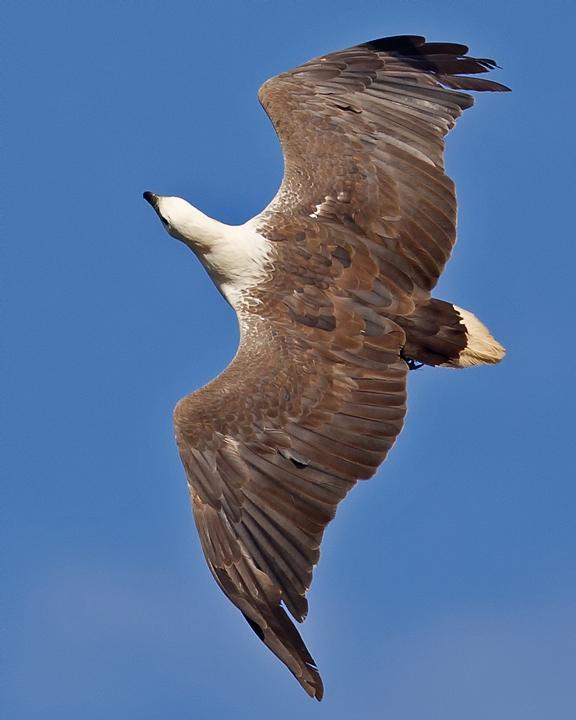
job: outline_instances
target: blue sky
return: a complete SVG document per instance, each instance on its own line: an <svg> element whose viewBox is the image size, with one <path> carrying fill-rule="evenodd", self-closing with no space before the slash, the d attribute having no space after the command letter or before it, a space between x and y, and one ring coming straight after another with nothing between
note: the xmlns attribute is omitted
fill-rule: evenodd
<svg viewBox="0 0 576 720"><path fill-rule="evenodd" d="M574 232L570 214L574 203L573 10L568 2L345 2L8 2L3 4L4 91L3 232L3 444L6 450L2 475L2 703L9 718L23 720L235 718L392 718L396 720L531 720L572 718L576 659L576 544L574 468ZM177 399L209 380L229 362L237 342L235 318L189 250L166 235L141 195L144 189L185 196L204 211L226 222L242 222L267 204L280 180L282 164L275 136L255 96L264 79L314 56L380 36L403 33L467 43L474 54L495 58L504 69L493 76L514 89L511 95L481 96L449 139L447 168L458 184L460 241L436 294L478 313L510 351L503 365L460 372L426 369L410 375L409 413L404 433L376 478L353 491L327 533L310 598L311 612L301 631L322 671L327 695L321 706L308 699L288 672L262 645L212 581L201 554L172 434L171 411Z"/></svg>

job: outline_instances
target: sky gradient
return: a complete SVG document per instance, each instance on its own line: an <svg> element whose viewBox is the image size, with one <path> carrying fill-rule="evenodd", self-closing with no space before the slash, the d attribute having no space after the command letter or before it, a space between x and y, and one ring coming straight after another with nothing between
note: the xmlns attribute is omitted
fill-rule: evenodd
<svg viewBox="0 0 576 720"><path fill-rule="evenodd" d="M3 2L4 94L2 196L2 379L2 606L0 707L10 720L159 720L355 718L406 720L567 720L574 715L576 654L576 546L574 462L574 227L574 115L572 31L576 17L570 2L452 2L301 1L40 3ZM454 371L428 368L409 374L409 413L404 431L378 476L354 489L326 534L302 634L320 668L327 693L320 706L307 697L284 666L271 655L216 586L205 565L192 519L185 480L173 440L170 412L178 399L216 376L236 352L236 319L190 251L166 235L141 191L180 195L219 220L238 224L260 211L272 197L283 173L280 146L255 94L264 79L318 55L376 37L404 33L469 44L474 55L494 58L503 67L490 76L512 87L512 94L481 95L448 139L447 170L456 181L459 200L459 242L435 295L476 312L509 351L500 367Z"/></svg>

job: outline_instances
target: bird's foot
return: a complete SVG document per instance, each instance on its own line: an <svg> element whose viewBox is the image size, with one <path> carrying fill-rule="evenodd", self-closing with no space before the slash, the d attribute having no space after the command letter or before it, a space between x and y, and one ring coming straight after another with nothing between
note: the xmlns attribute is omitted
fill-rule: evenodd
<svg viewBox="0 0 576 720"><path fill-rule="evenodd" d="M408 366L409 370L416 370L422 368L425 364L405 355L403 349L402 349L400 353L401 358L405 361Z"/></svg>

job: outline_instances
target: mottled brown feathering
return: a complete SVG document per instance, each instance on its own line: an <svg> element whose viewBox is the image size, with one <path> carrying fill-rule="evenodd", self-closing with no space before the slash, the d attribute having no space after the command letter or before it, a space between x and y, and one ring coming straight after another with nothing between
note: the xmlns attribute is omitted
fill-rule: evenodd
<svg viewBox="0 0 576 720"><path fill-rule="evenodd" d="M471 76L493 69L494 61L468 57L465 45L426 42L422 37L409 36L378 40L318 58L265 82L258 95L280 138L285 159L285 177L277 196L256 220L259 232L274 244L267 279L248 293L240 317L242 342L234 361L214 382L180 401L175 410L175 427L180 454L189 479L195 520L210 570L223 591L242 612L262 641L285 663L308 693L320 700L324 689L316 665L284 608L299 622L307 616L307 597L323 534L339 503L358 480L372 477L401 430L405 413L407 357L432 365L456 364L467 342L466 327L452 305L429 298L456 240L456 202L453 183L444 173L443 139L463 111L474 103L469 90L503 91L507 87Z"/></svg>

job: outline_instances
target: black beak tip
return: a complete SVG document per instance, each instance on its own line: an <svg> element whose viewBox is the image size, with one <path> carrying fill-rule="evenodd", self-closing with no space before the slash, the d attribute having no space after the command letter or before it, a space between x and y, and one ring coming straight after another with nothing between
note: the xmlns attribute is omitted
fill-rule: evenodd
<svg viewBox="0 0 576 720"><path fill-rule="evenodd" d="M155 202L156 195L153 193L149 191L145 191L143 194L143 198L152 205L154 206Z"/></svg>

